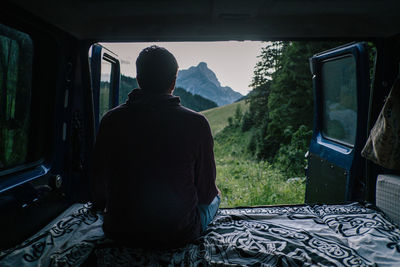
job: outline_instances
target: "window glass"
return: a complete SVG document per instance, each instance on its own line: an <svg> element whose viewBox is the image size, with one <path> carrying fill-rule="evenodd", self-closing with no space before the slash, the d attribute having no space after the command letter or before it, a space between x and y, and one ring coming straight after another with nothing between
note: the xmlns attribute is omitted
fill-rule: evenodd
<svg viewBox="0 0 400 267"><path fill-rule="evenodd" d="M30 107L31 103L33 48L32 39L26 34L2 25L0 25L0 170L2 170L26 163L27 159L29 138L30 116Z"/></svg>
<svg viewBox="0 0 400 267"><path fill-rule="evenodd" d="M322 121L322 133L324 137L350 146L354 145L356 132L357 112L357 90L356 67L355 58L350 55L344 57L324 62L322 66L322 90L323 104Z"/></svg>
<svg viewBox="0 0 400 267"><path fill-rule="evenodd" d="M110 109L111 105L111 78L112 64L109 62L103 59L101 65L101 74L100 89L99 110L99 121L103 117L106 112Z"/></svg>

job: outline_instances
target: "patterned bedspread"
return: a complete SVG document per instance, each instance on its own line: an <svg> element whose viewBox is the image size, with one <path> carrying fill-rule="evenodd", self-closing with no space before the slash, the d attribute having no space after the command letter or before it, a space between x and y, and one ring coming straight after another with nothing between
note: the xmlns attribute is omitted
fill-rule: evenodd
<svg viewBox="0 0 400 267"><path fill-rule="evenodd" d="M153 251L116 246L112 241L105 239L102 229L102 216L91 211L90 204L75 204L40 232L17 247L0 252L0 266L76 266L88 263L87 258L92 263L97 261L98 266L129 266L133 265L190 266L207 265L230 266L321 266L400 266L400 230L379 211L371 207L354 203L347 205L327 205L224 209L220 210L204 235L194 242L182 248L165 251Z"/></svg>

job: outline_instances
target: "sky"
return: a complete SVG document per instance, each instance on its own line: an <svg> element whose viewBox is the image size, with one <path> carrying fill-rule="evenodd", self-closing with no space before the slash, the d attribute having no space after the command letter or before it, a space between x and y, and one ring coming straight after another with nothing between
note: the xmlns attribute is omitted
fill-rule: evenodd
<svg viewBox="0 0 400 267"><path fill-rule="evenodd" d="M254 67L258 60L257 56L261 54L261 48L265 46L262 42L254 41L222 41L220 42L163 42L141 43L100 43L105 47L117 54L121 62L121 73L126 76L136 77L136 71L135 61L141 50L153 44L166 48L176 57L180 70L187 69L192 66L196 66L201 62L206 62L208 66L216 75L222 86L228 86L244 95L248 93L251 89L249 85L252 79Z"/></svg>

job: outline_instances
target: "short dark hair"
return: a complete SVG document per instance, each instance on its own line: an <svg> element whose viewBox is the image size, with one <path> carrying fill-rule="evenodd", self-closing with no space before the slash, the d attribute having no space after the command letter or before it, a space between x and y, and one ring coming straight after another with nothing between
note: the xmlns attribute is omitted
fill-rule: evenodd
<svg viewBox="0 0 400 267"><path fill-rule="evenodd" d="M172 83L176 78L178 67L177 61L173 55L167 49L154 45L142 50L139 55L136 61L137 76L137 80L140 88L156 93L165 93L170 87Z"/></svg>

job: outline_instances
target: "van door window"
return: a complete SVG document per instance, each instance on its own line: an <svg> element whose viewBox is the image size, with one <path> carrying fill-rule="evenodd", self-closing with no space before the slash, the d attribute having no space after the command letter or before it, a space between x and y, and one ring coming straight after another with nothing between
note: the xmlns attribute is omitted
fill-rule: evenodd
<svg viewBox="0 0 400 267"><path fill-rule="evenodd" d="M111 84L112 64L104 59L102 59L101 68L101 72L100 89L99 110L99 117L100 121L101 119L104 115L111 107L112 106L111 101L111 89L110 91Z"/></svg>
<svg viewBox="0 0 400 267"><path fill-rule="evenodd" d="M323 62L321 70L322 88L322 135L326 138L349 146L353 146L355 141L357 118L357 91L356 68L356 63L353 55L342 57Z"/></svg>
<svg viewBox="0 0 400 267"><path fill-rule="evenodd" d="M33 44L29 35L2 25L0 25L0 171L11 168L15 166L23 164L27 162L29 137L30 119L31 92L32 82Z"/></svg>
<svg viewBox="0 0 400 267"><path fill-rule="evenodd" d="M95 125L96 133L98 130L99 124L102 118L107 112L109 110L117 106L119 97L120 71L120 63L116 54L104 47L98 44L93 44L89 50L90 66L92 79L93 99Z"/></svg>

